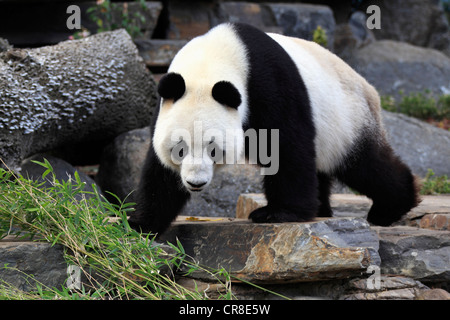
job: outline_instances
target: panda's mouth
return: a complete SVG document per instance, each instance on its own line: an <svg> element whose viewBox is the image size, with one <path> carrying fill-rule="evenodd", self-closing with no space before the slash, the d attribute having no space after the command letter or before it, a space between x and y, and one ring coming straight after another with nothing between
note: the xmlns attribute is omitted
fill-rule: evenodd
<svg viewBox="0 0 450 320"><path fill-rule="evenodd" d="M187 187L187 189L191 192L199 192L203 191L205 187L207 184L207 182L196 182L186 181Z"/></svg>

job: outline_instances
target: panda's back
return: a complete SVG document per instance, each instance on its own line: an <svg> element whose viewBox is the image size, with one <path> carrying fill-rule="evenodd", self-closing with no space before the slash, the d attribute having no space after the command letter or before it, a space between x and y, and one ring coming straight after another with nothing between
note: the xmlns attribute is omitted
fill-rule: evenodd
<svg viewBox="0 0 450 320"><path fill-rule="evenodd" d="M376 90L362 77L338 57L326 49L311 41L274 34L268 34L286 51L295 63L308 91L316 133L315 141L318 171L331 172L338 166L353 147L362 134L370 134L379 129L379 99Z"/></svg>

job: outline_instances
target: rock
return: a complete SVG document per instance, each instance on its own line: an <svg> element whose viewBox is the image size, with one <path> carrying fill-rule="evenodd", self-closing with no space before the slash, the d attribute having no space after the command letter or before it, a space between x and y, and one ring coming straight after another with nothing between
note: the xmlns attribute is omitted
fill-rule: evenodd
<svg viewBox="0 0 450 320"><path fill-rule="evenodd" d="M271 10L276 22L276 26L280 26L284 35L302 38L308 40L312 40L314 30L319 26L325 29L328 41L327 49L333 50L334 39L335 23L332 10L329 7L320 5L300 4L288 4L268 3L267 6Z"/></svg>
<svg viewBox="0 0 450 320"><path fill-rule="evenodd" d="M373 85L378 89L381 95L392 95L397 99L401 98L399 92L401 90L406 94L420 92L425 90L429 90L436 95L448 94L450 91L450 81L448 75L450 72L450 57L436 50L424 48L401 42L386 40L382 40L373 42L355 51L353 55L347 61L350 65Z"/></svg>
<svg viewBox="0 0 450 320"><path fill-rule="evenodd" d="M449 24L440 1L430 0L410 0L406 3L400 0L382 0L377 2L380 8L381 16L381 29L374 29L373 31L377 39L388 39L407 42L417 46L430 47L450 53L450 39Z"/></svg>
<svg viewBox="0 0 450 320"><path fill-rule="evenodd" d="M425 177L428 169L433 169L437 176L446 175L450 175L450 162L447 160L450 159L450 132L441 129L424 122L405 115L383 111L382 115L386 130L388 134L388 138L394 150L406 164L410 167L414 174ZM448 70L450 73L450 64Z"/></svg>
<svg viewBox="0 0 450 320"><path fill-rule="evenodd" d="M0 38L0 52L6 51L11 49L12 48L9 43L7 39Z"/></svg>
<svg viewBox="0 0 450 320"><path fill-rule="evenodd" d="M314 30L320 25L326 31L328 39L328 48L332 49L335 25L333 13L329 7L320 5L300 4L259 3L226 1L214 4L209 1L197 1L195 6L177 0L169 2L169 13L168 17L169 23L168 39L191 39L196 36L203 34L213 27L224 22L241 22L250 24L267 32L276 32L291 36L312 40Z"/></svg>
<svg viewBox="0 0 450 320"><path fill-rule="evenodd" d="M152 39L150 40L135 40L136 46L138 47L139 53L143 58L145 62L148 67L168 67L176 54L188 41L186 40L168 40Z"/></svg>
<svg viewBox="0 0 450 320"><path fill-rule="evenodd" d="M428 288L419 282L409 278L394 276L386 276L382 275L379 280L379 287L368 287L368 279L360 279L350 280L348 285L349 289L353 293L342 296L341 299L346 300L415 300L422 294L422 292L427 290Z"/></svg>
<svg viewBox="0 0 450 320"><path fill-rule="evenodd" d="M365 14L359 11L357 11L351 15L349 22L338 24L336 27L334 37L334 53L344 60L349 60L353 55L355 50L358 49L375 41L375 37L372 31L367 28L366 23L367 18Z"/></svg>
<svg viewBox="0 0 450 320"><path fill-rule="evenodd" d="M450 197L443 195L429 195L425 196L421 196L422 200L418 207L412 209L406 216L404 220L404 224L410 226L438 230L448 230L450 211Z"/></svg>
<svg viewBox="0 0 450 320"><path fill-rule="evenodd" d="M251 193L247 194L242 194L239 196L236 208L236 218L241 219L248 219L250 214L255 210L259 208L267 205L267 200L264 194L258 193Z"/></svg>
<svg viewBox="0 0 450 320"><path fill-rule="evenodd" d="M433 289L429 290L424 290L418 295L416 299L419 300L450 300L450 293L442 289Z"/></svg>
<svg viewBox="0 0 450 320"><path fill-rule="evenodd" d="M64 257L64 250L63 246L57 244L53 245L47 242L23 241L18 241L12 236L8 236L0 241L0 282L8 284L24 291L36 291L38 284L44 286L43 289L52 288L59 290L63 287L70 289L69 278L72 278L73 284L82 286L86 289L92 288L96 283L100 283L104 281L104 276L100 274L96 270L86 267L81 271L76 265L68 265ZM169 277L173 276L173 265L170 259L176 253L174 249L168 245L153 242L152 245L160 248L159 254L162 259L167 259L168 263L163 266L159 269L160 273ZM139 275L133 274L128 274L125 276L134 281L138 281L142 280ZM81 274L70 277L69 272L78 268Z"/></svg>
<svg viewBox="0 0 450 320"><path fill-rule="evenodd" d="M281 27L277 25L270 7L264 4L260 4L251 2L231 2L223 2L218 4L218 8L216 9L217 15L213 21L213 25L225 22L235 22L246 23L256 27L266 32L271 32L284 33Z"/></svg>
<svg viewBox="0 0 450 320"><path fill-rule="evenodd" d="M421 228L439 230L450 230L450 214L426 214L420 221L419 227Z"/></svg>
<svg viewBox="0 0 450 320"><path fill-rule="evenodd" d="M380 245L379 252L381 259L381 270L383 274L395 274L413 278L426 284L444 286L448 286L450 282L450 231L438 231L402 226L396 227L371 227L377 233L380 239Z"/></svg>
<svg viewBox="0 0 450 320"><path fill-rule="evenodd" d="M136 202L136 191L140 180L142 167L150 144L150 131L149 127L137 129L122 134L117 137L109 144L104 148L100 164L99 171L96 177L97 181L103 190L111 192L126 202ZM106 196L111 202L116 200L106 192Z"/></svg>
<svg viewBox="0 0 450 320"><path fill-rule="evenodd" d="M95 192L92 186L96 183L89 176L82 172L75 169L75 168L65 161L47 154L38 154L24 160L21 164L21 174L25 177L34 180L43 181L42 176L46 170L43 166L33 163L32 161L44 162L44 158L48 160L52 167L56 178L61 182L70 180L75 180L74 176L77 171L81 180L81 181L85 183L84 191ZM52 185L50 176L46 177L44 187L51 187ZM82 194L77 194L75 198L79 200L82 198ZM95 195L84 194L88 198ZM97 187L97 190L102 194L101 189Z"/></svg>
<svg viewBox="0 0 450 320"><path fill-rule="evenodd" d="M197 36L208 32L211 27L211 19L214 14L214 2L204 0L196 1L194 6L192 3L181 0L172 0L168 2L168 26L167 39L176 40L189 40Z"/></svg>
<svg viewBox="0 0 450 320"><path fill-rule="evenodd" d="M49 243L12 241L0 240L0 279L24 291L36 290L36 281L48 287L60 288L68 277L67 270L67 265L63 257L64 250L62 246L56 245L53 246Z"/></svg>
<svg viewBox="0 0 450 320"><path fill-rule="evenodd" d="M159 240L163 242L167 241L172 242L178 239L182 244L186 254L202 265L212 268L225 268L234 276L255 283L281 283L311 281L346 278L361 274L368 266L379 262L379 258L376 252L379 241L365 220L354 218L322 219L318 221L309 223L256 224L241 220L227 221L196 221L195 222L183 220L181 216ZM208 278L205 274L193 272L189 277ZM352 235L347 235L351 229Z"/></svg>
<svg viewBox="0 0 450 320"><path fill-rule="evenodd" d="M121 133L149 124L155 104L155 84L130 37L123 29L112 32L106 32L80 40L63 42L57 45L33 49L14 49L0 54L0 156L10 166L15 167L25 158L36 153L64 146L76 145L80 146L93 145L99 150L107 141Z"/></svg>
<svg viewBox="0 0 450 320"><path fill-rule="evenodd" d="M371 200L365 196L352 194L332 194L330 197L330 203L335 217L354 217L365 218L372 204ZM251 193L247 194L241 194L238 200L236 210L236 218L243 219L247 219L252 211L263 206L267 205L267 201L265 198L264 194L258 193Z"/></svg>

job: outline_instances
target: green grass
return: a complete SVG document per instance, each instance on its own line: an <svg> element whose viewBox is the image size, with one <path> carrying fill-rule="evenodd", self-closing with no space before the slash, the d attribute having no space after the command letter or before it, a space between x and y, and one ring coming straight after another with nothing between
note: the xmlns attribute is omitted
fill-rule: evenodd
<svg viewBox="0 0 450 320"><path fill-rule="evenodd" d="M435 173L430 169L429 168L426 176L422 183L422 187L420 193L424 195L442 194L446 194L450 193L450 181L447 176L448 175L439 176L435 176Z"/></svg>
<svg viewBox="0 0 450 320"><path fill-rule="evenodd" d="M399 112L414 117L425 120L431 119L439 121L450 118L450 95L443 95L438 98L434 97L428 89L423 92L412 93L407 95L401 93L401 101L397 101L391 96L381 96L381 105L383 109L394 112Z"/></svg>
<svg viewBox="0 0 450 320"><path fill-rule="evenodd" d="M232 299L233 295L230 288L230 275L223 270L207 270L191 262L186 256L181 244L169 244L175 253L169 254L156 243L151 235L144 236L129 227L126 217L127 211L131 210L133 204L128 203L112 204L105 199L96 191L91 193L84 191L84 184L77 174L68 182L58 181L55 177L50 163L45 160L41 165L47 168L43 176L52 182L52 187L45 189L42 182L31 181L0 168L0 239L10 235L29 238L35 238L55 244L63 245L65 249L65 258L68 264L78 266L88 280L80 290L70 290L65 287L59 288L49 288L34 281L30 276L29 282L35 284L36 290L29 292L24 292L0 280L0 299L208 299L207 295L203 292L189 290L177 284L173 274L159 272L164 266L167 271L182 266L186 273L201 269L215 277L223 286L219 294L219 299ZM82 195L80 200L76 200L77 195Z"/></svg>

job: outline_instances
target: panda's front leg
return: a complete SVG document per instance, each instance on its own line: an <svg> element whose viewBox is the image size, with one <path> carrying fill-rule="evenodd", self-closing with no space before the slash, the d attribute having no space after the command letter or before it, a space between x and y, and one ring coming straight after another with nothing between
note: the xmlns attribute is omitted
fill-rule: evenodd
<svg viewBox="0 0 450 320"><path fill-rule="evenodd" d="M161 234L167 229L182 209L190 197L190 193L183 187L179 174L174 171L163 166L156 154L152 145L145 161L138 190L136 211L130 217L128 221L131 227L136 230L146 233Z"/></svg>
<svg viewBox="0 0 450 320"><path fill-rule="evenodd" d="M280 148L280 159L278 172L273 175L266 175L264 178L264 188L266 197L268 202L267 206L257 209L251 213L249 218L254 222L261 223L296 222L312 221L317 213L319 208L318 193L318 180L316 171L314 150L306 148L291 149L291 147L284 150L292 150L289 152L283 152L283 148Z"/></svg>

